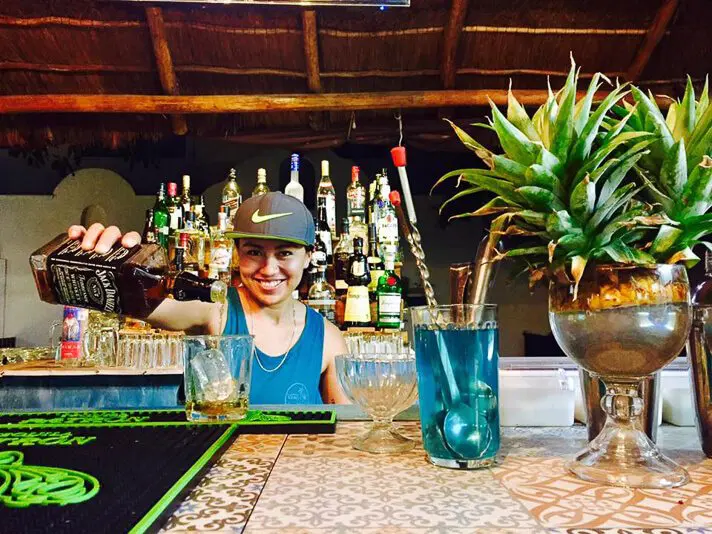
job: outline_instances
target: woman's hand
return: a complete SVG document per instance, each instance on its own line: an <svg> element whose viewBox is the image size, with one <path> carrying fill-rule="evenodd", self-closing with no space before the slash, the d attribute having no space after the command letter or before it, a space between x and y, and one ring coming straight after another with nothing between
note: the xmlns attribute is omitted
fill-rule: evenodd
<svg viewBox="0 0 712 534"><path fill-rule="evenodd" d="M81 248L87 251L93 250L100 254L108 252L115 243L120 241L122 246L126 248L130 248L141 243L141 236L135 231L129 232L123 235L118 227L112 226L105 228L101 223L94 223L87 229L79 225L73 225L68 230L68 236L72 239L82 239Z"/></svg>

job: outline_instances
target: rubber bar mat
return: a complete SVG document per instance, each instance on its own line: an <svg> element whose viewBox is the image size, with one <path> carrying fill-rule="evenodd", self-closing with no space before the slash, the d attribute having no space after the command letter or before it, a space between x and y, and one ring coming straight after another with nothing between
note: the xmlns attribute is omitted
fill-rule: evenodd
<svg viewBox="0 0 712 534"><path fill-rule="evenodd" d="M0 413L0 429L37 428L60 428L105 427L153 427L196 424L186 420L185 410L179 409L171 410L107 410L85 411ZM275 434L316 433L334 433L336 424L335 412L330 410L289 410L269 411L249 410L245 419L235 422L240 433L271 433Z"/></svg>
<svg viewBox="0 0 712 534"><path fill-rule="evenodd" d="M42 532L79 534L84 532L104 533L157 531L236 435L234 425L174 425L166 426L107 427L0 429L0 531L18 534Z"/></svg>

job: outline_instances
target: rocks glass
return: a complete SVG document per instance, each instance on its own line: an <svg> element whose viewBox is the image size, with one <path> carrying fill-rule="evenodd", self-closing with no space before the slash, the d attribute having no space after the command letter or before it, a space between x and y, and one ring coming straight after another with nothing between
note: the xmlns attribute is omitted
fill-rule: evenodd
<svg viewBox="0 0 712 534"><path fill-rule="evenodd" d="M217 336L183 336L184 374L187 418L191 421L235 421L243 419L247 414L252 362L254 355L254 337L249 335Z"/></svg>

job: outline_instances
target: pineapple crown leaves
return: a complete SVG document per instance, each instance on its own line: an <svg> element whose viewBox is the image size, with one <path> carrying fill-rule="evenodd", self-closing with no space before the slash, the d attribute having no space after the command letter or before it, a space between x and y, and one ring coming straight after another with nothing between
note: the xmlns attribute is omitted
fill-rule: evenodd
<svg viewBox="0 0 712 534"><path fill-rule="evenodd" d="M709 245L703 238L712 232L712 224L700 224L699 216L704 216L712 207L712 108L709 104L709 81L707 77L699 99L696 98L692 80L688 77L683 100L673 100L665 117L657 106L653 95L647 95L637 88L633 88L633 96L637 103L634 120L628 122L624 129L642 130L653 134L654 143L650 145L650 153L641 158L636 165L636 171L640 180L646 187L646 193L675 225L660 226L651 250L656 260L671 263L683 260L689 266L700 260L691 250L698 244Z"/></svg>
<svg viewBox="0 0 712 534"><path fill-rule="evenodd" d="M487 169L462 169L448 173L438 180L433 188L454 177L469 185L448 200L447 204L468 194L483 190L495 194L494 199L475 211L455 215L450 219L496 214L503 235L522 236L525 242L519 247L503 251L498 258L524 257L531 265L547 265L552 271L568 264L574 281L578 282L589 259L641 263L650 262L651 255L642 249L653 241L657 229L663 225L676 226L672 218L654 217L654 206L637 201L647 183L637 184L630 179L631 172L657 141L657 131L638 131L629 124L641 120L641 103L620 107L625 112L619 121L611 121L610 110L630 91L626 85L615 86L599 103L595 103L595 94L607 78L600 74L593 75L585 95L577 100L578 71L573 60L563 89L554 94L550 87L547 100L531 117L509 89L506 115L491 102L492 124L504 153L499 154L483 146L462 129L450 123L461 142L482 160ZM679 180L672 169L668 180Z"/></svg>

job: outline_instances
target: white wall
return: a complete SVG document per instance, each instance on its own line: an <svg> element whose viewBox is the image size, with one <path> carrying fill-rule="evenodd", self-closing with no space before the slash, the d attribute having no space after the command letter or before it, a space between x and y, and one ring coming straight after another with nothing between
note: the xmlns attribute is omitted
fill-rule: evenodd
<svg viewBox="0 0 712 534"><path fill-rule="evenodd" d="M137 197L130 185L114 172L102 169L84 169L64 179L55 190L53 196L16 196L0 195L0 258L7 259L7 273L5 331L5 337L17 337L17 346L46 345L48 341L48 327L54 321L61 318L62 307L43 303L39 300L29 265L30 254L58 234L66 231L69 226L80 222L82 210L88 205L99 204L105 209L108 221L114 222L122 228L142 229L145 209L153 204L153 197Z"/></svg>

